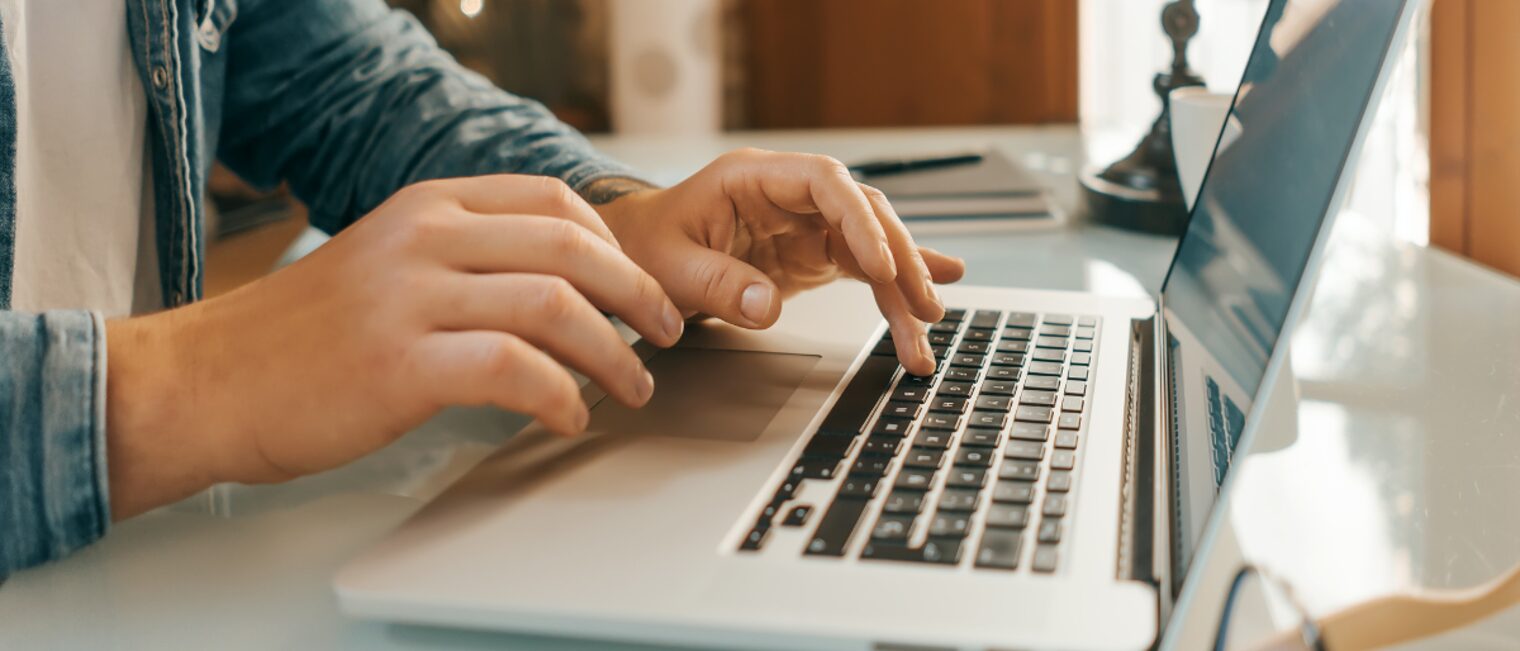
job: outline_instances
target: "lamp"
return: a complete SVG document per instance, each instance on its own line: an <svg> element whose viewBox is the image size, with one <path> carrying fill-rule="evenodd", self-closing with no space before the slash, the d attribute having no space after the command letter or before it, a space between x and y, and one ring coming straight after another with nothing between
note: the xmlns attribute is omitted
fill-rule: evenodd
<svg viewBox="0 0 1520 651"><path fill-rule="evenodd" d="M1170 69L1155 76L1152 87L1161 100L1162 110L1149 132L1130 154L1102 170L1090 169L1081 173L1080 180L1090 216L1096 221L1128 229L1163 234L1181 234L1188 216L1179 179L1170 130L1170 93L1177 88L1205 85L1203 79L1191 69L1187 56L1188 43L1198 33L1199 17L1193 0L1174 0L1164 7L1161 16L1162 27L1172 42L1173 59Z"/></svg>

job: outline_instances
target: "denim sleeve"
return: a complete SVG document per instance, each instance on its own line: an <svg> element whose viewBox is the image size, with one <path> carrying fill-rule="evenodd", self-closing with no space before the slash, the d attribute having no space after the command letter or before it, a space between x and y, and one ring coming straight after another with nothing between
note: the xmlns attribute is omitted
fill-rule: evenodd
<svg viewBox="0 0 1520 651"><path fill-rule="evenodd" d="M0 311L0 579L19 569L57 559L104 536L110 521L104 426L105 343L103 322L98 314L82 311L59 311L40 314Z"/></svg>
<svg viewBox="0 0 1520 651"><path fill-rule="evenodd" d="M628 169L596 152L582 136L556 119L541 104L505 92L453 61L410 14L386 7L382 0L243 0L224 44L229 48L219 158L241 177L263 188L287 181L295 194L309 206L313 224L332 233L368 212L401 187L420 180L490 173L519 173L559 177L577 190L599 178L633 175Z"/></svg>

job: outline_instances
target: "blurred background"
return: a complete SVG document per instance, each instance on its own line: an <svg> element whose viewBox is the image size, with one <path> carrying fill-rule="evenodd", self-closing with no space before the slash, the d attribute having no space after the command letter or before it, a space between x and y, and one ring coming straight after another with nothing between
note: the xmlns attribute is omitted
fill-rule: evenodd
<svg viewBox="0 0 1520 651"><path fill-rule="evenodd" d="M735 130L1080 124L1091 161L1111 162L1131 149L1160 110L1150 80L1171 61L1170 47L1159 26L1159 12L1167 0L388 0L418 17L460 62L511 92L541 100L563 120L590 134L682 135ZM1396 176L1415 180L1418 194L1358 193L1355 208L1384 218L1405 240L1436 244L1513 274L1520 274L1520 214L1520 156L1520 42L1510 36L1520 29L1520 3L1509 0L1435 0L1414 45L1401 54L1401 66L1379 117L1358 177L1374 183ZM1196 0L1203 27L1190 49L1193 64L1216 92L1233 92L1267 0ZM214 195L234 213L255 197L223 175ZM207 289L218 290L241 283L247 274L223 278L214 259ZM249 231L252 220L223 220L223 233Z"/></svg>

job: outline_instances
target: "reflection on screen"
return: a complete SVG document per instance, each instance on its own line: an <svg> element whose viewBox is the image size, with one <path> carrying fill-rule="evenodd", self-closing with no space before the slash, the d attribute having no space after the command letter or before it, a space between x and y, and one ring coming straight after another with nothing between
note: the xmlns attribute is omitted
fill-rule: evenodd
<svg viewBox="0 0 1520 651"><path fill-rule="evenodd" d="M1406 2L1402 0L1272 0L1226 127L1162 294L1171 339L1173 412L1177 428L1174 453L1179 530L1173 533L1180 577L1233 456L1245 415L1253 403L1314 242L1319 233Z"/></svg>

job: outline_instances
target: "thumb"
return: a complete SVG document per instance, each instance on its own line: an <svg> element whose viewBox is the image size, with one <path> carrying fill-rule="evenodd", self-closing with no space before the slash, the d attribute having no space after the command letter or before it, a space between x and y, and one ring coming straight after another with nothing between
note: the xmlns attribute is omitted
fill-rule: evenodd
<svg viewBox="0 0 1520 651"><path fill-rule="evenodd" d="M670 294L671 299L684 310L694 309L738 326L757 329L772 326L780 315L780 294L773 281L758 269L730 255L692 243L682 256L684 282L676 283Z"/></svg>

